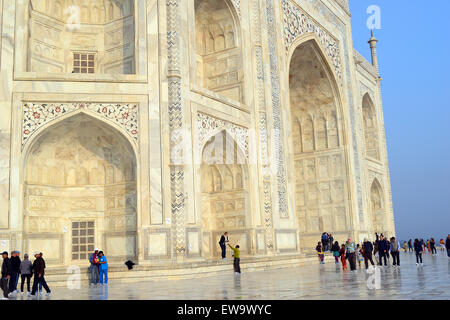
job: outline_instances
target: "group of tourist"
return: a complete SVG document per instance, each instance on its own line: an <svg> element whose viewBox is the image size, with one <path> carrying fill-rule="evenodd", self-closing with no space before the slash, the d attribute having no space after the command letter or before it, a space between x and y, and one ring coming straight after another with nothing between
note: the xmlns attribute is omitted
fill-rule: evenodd
<svg viewBox="0 0 450 320"><path fill-rule="evenodd" d="M321 237L321 241L322 247L324 251L330 251L330 250L333 245L334 238L333 238L332 234L328 234L327 232L324 232Z"/></svg>
<svg viewBox="0 0 450 320"><path fill-rule="evenodd" d="M107 259L103 251L99 251L99 249L95 248L93 253L89 255L90 268L89 268L91 276L90 285L98 285L102 286L108 284L108 264Z"/></svg>
<svg viewBox="0 0 450 320"><path fill-rule="evenodd" d="M383 234L379 235L375 233L376 241L372 242L367 239L361 244L355 244L349 237L346 243L341 245L336 240L329 248L328 243L328 234L323 232L321 240L316 246L316 250L319 258L320 264L324 264L325 251L329 251L334 255L336 265L341 263L343 270L347 270L347 261L349 262L351 271L356 271L356 261L360 266L363 261L367 270L369 267L369 261L373 267L376 264L380 266L388 266L389 261L392 256L392 265L395 267L400 267L400 251L402 247L399 242L394 236L387 240ZM404 243L403 247L405 251L414 251L416 254L416 262L417 266L423 266L422 255L427 249L430 254L437 254L436 245L436 241L432 238L426 242L422 239L415 239L414 243L410 240ZM442 250L447 250L447 254L450 259L450 234L445 242L442 238L440 242ZM376 263L373 261L375 257Z"/></svg>
<svg viewBox="0 0 450 320"><path fill-rule="evenodd" d="M240 264L240 247L241 246L237 245L234 247L229 244L228 232L225 232L221 237L219 243L221 250L221 252L222 260L226 260L226 244L230 247L233 252L234 261L233 266L234 264L234 271L237 276L241 273Z"/></svg>
<svg viewBox="0 0 450 320"><path fill-rule="evenodd" d="M21 278L20 294L24 295L24 284L27 283L27 295L33 297L35 296L39 285L39 292L42 293L42 286L46 291L48 296L51 292L51 291L47 284L44 276L46 267L42 252L35 252L34 255L35 259L32 263L29 259L28 253L24 255L23 260L20 259L20 251L11 251L11 257L8 256L8 252L4 251L2 254L3 261L1 269L1 279L0 286L3 291L3 299L5 300L18 294L17 285L18 287L19 277ZM33 285L30 293L30 281L34 275Z"/></svg>

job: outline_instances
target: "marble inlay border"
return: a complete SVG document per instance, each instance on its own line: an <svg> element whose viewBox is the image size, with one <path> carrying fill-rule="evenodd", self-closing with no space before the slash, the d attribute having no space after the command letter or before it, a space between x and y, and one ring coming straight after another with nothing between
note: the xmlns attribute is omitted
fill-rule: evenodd
<svg viewBox="0 0 450 320"><path fill-rule="evenodd" d="M240 0L231 0L231 1L233 4L239 17L241 16L241 11Z"/></svg>
<svg viewBox="0 0 450 320"><path fill-rule="evenodd" d="M197 115L198 142L199 154L201 154L203 146L206 141L212 137L212 135L224 130L233 137L233 138L244 152L247 159L249 158L249 137L248 128L236 125L230 122L220 119L211 116L200 112Z"/></svg>
<svg viewBox="0 0 450 320"><path fill-rule="evenodd" d="M113 104L91 103L35 103L30 102L23 104L22 112L23 116L22 123L22 149L35 132L46 124L73 112L81 110L87 114L92 113L118 125L137 143L139 139L139 126L138 117L139 119L138 105L134 104Z"/></svg>
<svg viewBox="0 0 450 320"><path fill-rule="evenodd" d="M267 22L269 45L270 69L270 73L272 92L272 107L274 132L273 137L275 162L277 171L278 207L279 213L281 217L286 218L289 216L287 198L287 184L285 167L285 163L282 138L282 123L280 94L281 96L279 69L278 65L276 25L275 12L272 0L266 0Z"/></svg>
<svg viewBox="0 0 450 320"><path fill-rule="evenodd" d="M282 0L283 17L284 25L284 38L286 53L288 52L295 39L301 35L311 33L315 34L332 62L338 78L339 83L342 85L342 73L339 42L314 20L310 17L296 5L292 4L290 0Z"/></svg>

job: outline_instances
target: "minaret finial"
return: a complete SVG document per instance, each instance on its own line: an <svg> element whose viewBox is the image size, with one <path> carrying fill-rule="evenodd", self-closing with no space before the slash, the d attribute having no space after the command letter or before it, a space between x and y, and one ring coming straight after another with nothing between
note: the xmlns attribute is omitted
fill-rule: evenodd
<svg viewBox="0 0 450 320"><path fill-rule="evenodd" d="M377 44L378 40L374 37L373 30L372 28L371 30L371 37L368 42L370 45L372 61L372 65L375 67L378 77L379 75L379 69L377 55Z"/></svg>

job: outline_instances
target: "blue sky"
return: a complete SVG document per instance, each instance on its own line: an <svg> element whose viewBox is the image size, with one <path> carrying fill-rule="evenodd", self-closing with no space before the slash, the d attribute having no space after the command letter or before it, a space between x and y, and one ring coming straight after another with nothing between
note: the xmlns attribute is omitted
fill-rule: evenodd
<svg viewBox="0 0 450 320"><path fill-rule="evenodd" d="M367 43L370 33L365 23L369 15L365 12L370 5L378 5L381 10L381 29L373 31L378 41L378 53L382 85L383 104L389 157L395 221L398 237L404 239L415 237L426 237L443 238L450 233L450 61L450 0L434 0L430 2L415 0L350 0L354 48L370 61L370 51Z"/></svg>

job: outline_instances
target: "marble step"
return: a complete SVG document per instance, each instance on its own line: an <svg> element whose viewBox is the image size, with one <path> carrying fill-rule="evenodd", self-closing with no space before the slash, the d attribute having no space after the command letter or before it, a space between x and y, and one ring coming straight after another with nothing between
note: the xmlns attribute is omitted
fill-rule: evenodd
<svg viewBox="0 0 450 320"><path fill-rule="evenodd" d="M136 265L132 270L128 270L126 266L120 266L114 265L109 268L109 280L115 282L125 282L129 283L143 281L172 280L199 278L221 274L225 272L233 272L233 258L224 261L220 260L176 263L159 263L147 265ZM295 267L304 265L317 264L318 260L317 255L283 255L260 258L254 257L242 258L241 265L242 272L250 272ZM49 285L54 287L63 286L67 286L69 279L74 279L74 275L70 268L60 268L46 268L46 280ZM78 275L83 286L89 284L89 272L87 267L81 267L81 274ZM327 254L326 261L331 262L334 260L332 256Z"/></svg>

